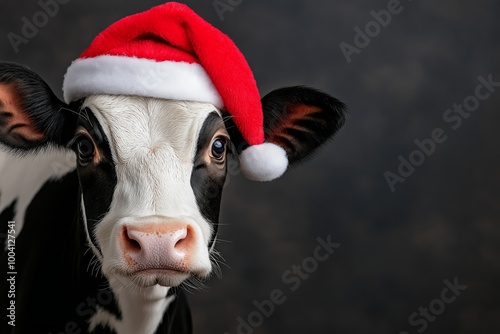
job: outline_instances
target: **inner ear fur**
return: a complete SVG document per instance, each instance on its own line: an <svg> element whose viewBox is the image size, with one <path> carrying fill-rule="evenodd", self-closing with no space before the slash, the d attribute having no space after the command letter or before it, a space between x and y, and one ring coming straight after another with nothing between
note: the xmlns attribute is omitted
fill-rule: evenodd
<svg viewBox="0 0 500 334"><path fill-rule="evenodd" d="M271 92L262 99L264 122L265 140L278 145L285 149L290 165L308 158L321 146L333 137L336 132L344 125L346 116L346 107L341 101L325 93L315 89L302 86L295 86L278 89ZM228 112L223 111L224 120L228 131L238 153L245 149L248 145L238 130Z"/></svg>
<svg viewBox="0 0 500 334"><path fill-rule="evenodd" d="M345 124L346 112L346 107L341 101L325 93L315 89L302 86L295 86L278 89L271 92L262 99L264 117L265 141L277 144L286 150L290 164L306 159L331 138Z"/></svg>
<svg viewBox="0 0 500 334"><path fill-rule="evenodd" d="M72 116L71 107L58 99L43 79L27 67L13 63L1 62L0 67L0 142L11 148L21 150L28 150L37 148L49 143L64 145L68 135L67 127L68 123L72 123L77 117Z"/></svg>

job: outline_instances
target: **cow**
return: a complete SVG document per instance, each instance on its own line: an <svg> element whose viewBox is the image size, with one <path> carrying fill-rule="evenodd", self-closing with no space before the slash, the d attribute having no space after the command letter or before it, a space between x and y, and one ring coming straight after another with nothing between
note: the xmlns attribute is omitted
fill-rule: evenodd
<svg viewBox="0 0 500 334"><path fill-rule="evenodd" d="M217 236L222 192L231 162L238 162L251 144L242 131L236 116L216 103L133 94L103 92L86 94L71 100L60 100L41 77L26 66L0 61L0 224L5 243L2 255L2 269L13 265L0 284L0 291L5 301L2 308L8 317L0 325L1 333L114 333L119 334L192 333L191 316L183 290L188 286L207 279L217 266ZM335 134L345 121L345 105L337 99L321 91L303 86L275 89L260 100L265 141L284 149L288 165L295 165L306 159Z"/></svg>

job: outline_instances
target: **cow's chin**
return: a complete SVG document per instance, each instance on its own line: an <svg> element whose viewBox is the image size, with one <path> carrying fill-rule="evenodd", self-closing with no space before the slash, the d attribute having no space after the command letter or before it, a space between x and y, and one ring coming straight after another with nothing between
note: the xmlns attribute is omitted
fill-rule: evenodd
<svg viewBox="0 0 500 334"><path fill-rule="evenodd" d="M106 261L106 257L102 264L102 272L114 288L118 288L122 287L128 290L134 290L134 288L139 288L139 290L152 287L176 287L182 284L183 282L192 277L202 280L206 279L210 275L212 267L210 261L206 264L202 262L189 265L177 265L161 263L157 265L153 266L135 263L132 266L125 261Z"/></svg>
<svg viewBox="0 0 500 334"><path fill-rule="evenodd" d="M141 270L130 275L128 275L128 279L135 285L142 288L153 287L151 286L159 285L165 287L174 287L179 285L192 275L188 273L175 270L165 269L148 269L144 270Z"/></svg>
<svg viewBox="0 0 500 334"><path fill-rule="evenodd" d="M178 286L187 279L193 275L192 273L170 269L158 269L152 268L150 269L145 269L132 272L116 269L105 272L105 276L111 281L118 281L120 286L121 285L128 289L130 287L145 288L149 288L157 286L162 287L174 287Z"/></svg>
<svg viewBox="0 0 500 334"><path fill-rule="evenodd" d="M210 268L199 270L186 271L175 268L142 268L139 270L132 271L117 267L111 268L103 268L104 275L108 278L110 282L114 282L128 290L129 288L138 287L140 290L153 287L176 287L180 285L185 281L191 277L196 277L202 280L206 278L210 273Z"/></svg>

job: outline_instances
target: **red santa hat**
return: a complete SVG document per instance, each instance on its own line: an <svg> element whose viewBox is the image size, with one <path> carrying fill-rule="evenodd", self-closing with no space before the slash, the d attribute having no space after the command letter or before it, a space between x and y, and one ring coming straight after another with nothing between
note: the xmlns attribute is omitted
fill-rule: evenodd
<svg viewBox="0 0 500 334"><path fill-rule="evenodd" d="M135 95L166 99L207 102L219 108L225 108L231 115L242 136L249 145L240 155L240 166L245 176L253 180L268 181L281 176L287 168L288 162L285 151L277 145L264 142L263 114L260 96L253 74L245 58L230 38L200 17L186 5L171 2L153 8L147 11L126 17L113 24L97 36L86 51L70 65L65 76L63 86L64 98L68 103L93 94Z"/></svg>

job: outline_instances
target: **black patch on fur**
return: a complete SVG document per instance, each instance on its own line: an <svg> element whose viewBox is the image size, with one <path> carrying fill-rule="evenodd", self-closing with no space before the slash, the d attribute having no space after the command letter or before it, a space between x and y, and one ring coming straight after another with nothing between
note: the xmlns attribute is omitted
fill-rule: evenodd
<svg viewBox="0 0 500 334"><path fill-rule="evenodd" d="M93 259L93 254L88 248L87 241L80 218L78 177L75 170L59 180L47 181L33 199L26 211L25 220L22 232L16 239L16 322L15 333L53 333L66 332L65 326L71 322L84 333L88 331L88 321L95 312L94 301L98 302L98 291L108 286L106 279L97 273L92 274L92 267L89 265ZM2 271L0 283L0 293L6 297L8 289L6 271ZM0 333L11 333L12 327L3 320L0 324ZM7 269L7 253L1 249L1 266ZM112 310L116 302L113 297L106 309ZM2 298L2 308L7 309L9 300Z"/></svg>
<svg viewBox="0 0 500 334"><path fill-rule="evenodd" d="M205 160L206 152L211 149L210 145L213 137L218 130L224 128L224 123L221 117L216 112L209 114L202 127L199 136L197 144L197 148L194 160L194 165L191 177L191 186L195 195L199 209L204 218L213 224L213 233L209 245L210 247L217 233L218 228L219 216L222 193L227 171L227 162L223 168L218 168L213 164L207 164Z"/></svg>
<svg viewBox="0 0 500 334"><path fill-rule="evenodd" d="M175 299L170 304L163 318L163 321L156 330L155 334L191 334L193 331L191 313L185 293L181 288L171 288L169 291L168 296L175 295Z"/></svg>
<svg viewBox="0 0 500 334"><path fill-rule="evenodd" d="M86 166L77 166L81 189L83 193L87 218L88 229L93 243L99 250L99 246L93 232L95 227L108 212L111 205L113 196L117 183L117 178L115 166L113 160L109 141L97 119L90 109L86 108L80 112L78 126L84 127L90 134L100 152L101 160L96 164L93 162Z"/></svg>
<svg viewBox="0 0 500 334"><path fill-rule="evenodd" d="M8 224L9 221L13 221L17 211L16 212L17 204L17 200L16 198L13 202L0 213L0 247L3 247L3 240L7 238ZM0 195L0 204L1 202L1 193Z"/></svg>
<svg viewBox="0 0 500 334"><path fill-rule="evenodd" d="M64 327L67 322L74 319L77 324L84 325L85 319L76 314L77 305L88 296L95 287L93 281L86 273L84 254L86 247L79 250L84 244L78 231L77 221L75 215L77 208L78 181L75 171L65 176L62 180L46 182L27 208L23 230L16 240L16 322L15 333L44 333L64 331ZM0 291L3 296L7 296L8 287L6 280L6 271L3 271L0 287ZM10 333L11 327L3 320L0 325L0 333ZM1 266L7 269L7 253L2 250ZM9 300L2 297L2 309L6 308Z"/></svg>

